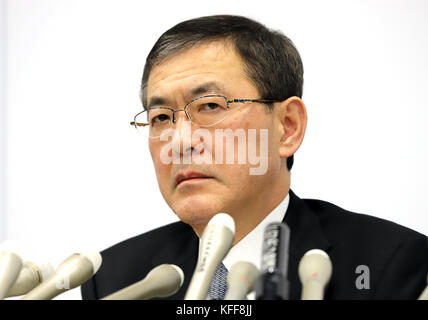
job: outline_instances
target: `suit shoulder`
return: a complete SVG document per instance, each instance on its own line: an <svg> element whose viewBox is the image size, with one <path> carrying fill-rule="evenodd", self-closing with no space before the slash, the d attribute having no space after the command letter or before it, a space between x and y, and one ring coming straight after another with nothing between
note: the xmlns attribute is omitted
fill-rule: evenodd
<svg viewBox="0 0 428 320"><path fill-rule="evenodd" d="M316 215L324 235L331 246L328 252L333 264L333 274L327 295L341 299L369 299L416 299L426 284L426 276L428 269L428 259L426 255L428 248L427 236L394 222L367 214L357 213L346 210L334 204L324 201L312 199L303 199L307 210ZM356 277L361 273L357 269L363 265L369 273L370 289L362 290L356 287Z"/></svg>
<svg viewBox="0 0 428 320"><path fill-rule="evenodd" d="M187 243L186 241L192 237L194 233L191 227L181 222L176 222L152 230L133 237L118 243L102 251L102 264L100 268L90 281L82 285L82 297L85 299L98 299L138 281L144 278L155 265L153 259L163 252L167 255L172 252L179 251L180 246Z"/></svg>
<svg viewBox="0 0 428 320"><path fill-rule="evenodd" d="M140 252L145 252L155 250L157 249L160 243L168 243L169 240L176 241L182 238L188 237L192 235L193 231L190 226L180 221L178 221L157 228L122 241L106 249L102 253L103 255L107 255L119 253L123 254L129 250L135 252L135 250L143 250Z"/></svg>
<svg viewBox="0 0 428 320"><path fill-rule="evenodd" d="M358 213L349 211L329 202L315 199L303 199L308 207L319 216L322 225L326 228L334 228L334 232L336 232L341 236L354 236L358 235L362 238L369 240L375 238L385 241L408 240L421 239L425 239L426 236L416 231L392 221L388 220L368 214Z"/></svg>

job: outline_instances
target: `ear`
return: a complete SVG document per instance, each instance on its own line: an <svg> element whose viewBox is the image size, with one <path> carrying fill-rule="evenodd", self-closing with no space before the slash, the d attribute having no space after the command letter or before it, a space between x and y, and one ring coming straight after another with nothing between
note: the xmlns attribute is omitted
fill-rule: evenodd
<svg viewBox="0 0 428 320"><path fill-rule="evenodd" d="M305 134L307 122L307 116L305 104L303 102L299 97L293 96L284 101L280 102L277 109L278 113L280 139L279 144L279 154L281 158L287 158L293 155L299 148L303 140Z"/></svg>

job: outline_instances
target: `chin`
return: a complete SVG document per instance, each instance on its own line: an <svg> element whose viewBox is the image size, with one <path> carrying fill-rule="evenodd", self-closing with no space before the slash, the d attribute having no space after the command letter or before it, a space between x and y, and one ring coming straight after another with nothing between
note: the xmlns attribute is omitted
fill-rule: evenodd
<svg viewBox="0 0 428 320"><path fill-rule="evenodd" d="M215 204L209 203L198 203L198 201L191 201L184 204L175 208L172 208L181 221L188 224L192 226L202 225L208 223L211 218L216 214L223 211Z"/></svg>

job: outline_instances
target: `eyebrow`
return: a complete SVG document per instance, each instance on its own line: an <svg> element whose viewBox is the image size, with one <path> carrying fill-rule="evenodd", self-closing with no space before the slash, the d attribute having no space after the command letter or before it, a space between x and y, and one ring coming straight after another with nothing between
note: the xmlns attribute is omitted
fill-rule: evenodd
<svg viewBox="0 0 428 320"><path fill-rule="evenodd" d="M215 81L210 81L200 84L190 90L189 94L189 100L205 94L210 93L224 93L224 88L219 82ZM158 105L165 105L172 106L172 101L165 97L161 96L154 96L150 98L147 108L149 108Z"/></svg>
<svg viewBox="0 0 428 320"><path fill-rule="evenodd" d="M150 108L157 105L171 105L170 101L168 99L161 96L154 96L152 97L151 97L149 102L147 106L147 108Z"/></svg>
<svg viewBox="0 0 428 320"><path fill-rule="evenodd" d="M199 85L191 90L190 93L192 97L205 94L208 93L224 93L224 89L222 85L219 83L215 81L210 81Z"/></svg>

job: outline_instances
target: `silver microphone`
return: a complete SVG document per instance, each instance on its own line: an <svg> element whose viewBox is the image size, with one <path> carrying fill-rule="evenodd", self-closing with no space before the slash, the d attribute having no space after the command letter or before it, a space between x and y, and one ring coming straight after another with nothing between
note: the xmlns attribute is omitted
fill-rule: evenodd
<svg viewBox="0 0 428 320"><path fill-rule="evenodd" d="M206 300L210 284L217 268L230 249L233 243L235 231L235 226L233 218L229 215L225 213L218 213L209 222L204 231L201 237L201 241L199 251L198 261L187 291L184 300Z"/></svg>
<svg viewBox="0 0 428 320"><path fill-rule="evenodd" d="M68 290L69 290L81 285L90 279L98 270L102 262L102 258L99 252L91 252L93 253L83 254L77 253L72 255L59 265L56 271L47 279L24 296L21 300L49 300Z"/></svg>
<svg viewBox="0 0 428 320"><path fill-rule="evenodd" d="M253 285L255 280L260 276L260 272L255 265L249 262L244 262L236 262L230 269L227 280L228 280L228 290L224 300L247 300L247 295L253 291Z"/></svg>
<svg viewBox="0 0 428 320"><path fill-rule="evenodd" d="M19 254L5 248L0 253L0 300L6 298L7 294L10 289L14 284L20 273L23 264L22 259ZM7 245L2 245L5 247Z"/></svg>
<svg viewBox="0 0 428 320"><path fill-rule="evenodd" d="M151 270L144 279L105 297L100 300L143 300L147 299L167 297L176 293L184 282L184 273L178 266L170 264L163 264Z"/></svg>
<svg viewBox="0 0 428 320"><path fill-rule="evenodd" d="M419 300L428 300L428 285L421 294L418 299ZM428 273L427 275L427 283L428 281Z"/></svg>
<svg viewBox="0 0 428 320"><path fill-rule="evenodd" d="M324 296L324 290L331 277L332 271L332 264L330 258L324 251L317 249L307 251L300 261L298 269L300 280L302 284L302 293L301 300L323 300Z"/></svg>
<svg viewBox="0 0 428 320"><path fill-rule="evenodd" d="M15 283L14 284L7 293L7 297L21 296L27 293L37 286L45 280L52 274L54 273L54 267L49 263L43 263L39 265L29 261L24 263L24 264Z"/></svg>

